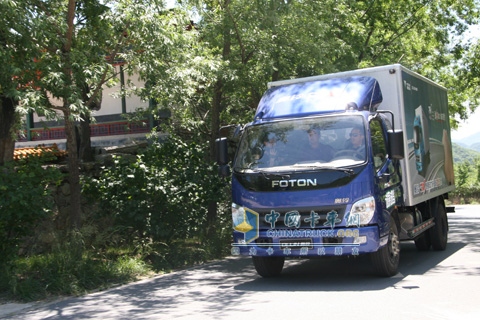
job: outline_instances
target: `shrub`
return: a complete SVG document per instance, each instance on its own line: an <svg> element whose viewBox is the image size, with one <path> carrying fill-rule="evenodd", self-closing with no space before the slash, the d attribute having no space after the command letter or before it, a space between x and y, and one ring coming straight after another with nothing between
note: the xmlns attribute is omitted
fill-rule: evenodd
<svg viewBox="0 0 480 320"><path fill-rule="evenodd" d="M8 261L15 257L22 237L26 236L36 224L47 216L52 212L53 203L52 190L48 185L55 184L59 184L62 177L61 173L54 167L46 167L42 166L48 158L44 157L33 157L26 160L25 159L15 162L10 162L0 167L0 192L2 196L0 198L0 253L0 263Z"/></svg>
<svg viewBox="0 0 480 320"><path fill-rule="evenodd" d="M52 295L79 295L93 289L107 287L117 283L122 283L134 280L151 272L151 268L137 256L132 256L131 252L127 251L108 253L97 252L85 249L83 235L78 232L72 232L69 237L60 243L49 253L19 258L8 265L0 266L0 292L4 293L6 297L26 301L42 299Z"/></svg>
<svg viewBox="0 0 480 320"><path fill-rule="evenodd" d="M130 230L130 234L159 241L169 242L174 238L187 238L202 234L206 223L208 203L213 201L218 202L224 199L224 185L218 177L213 163L206 161L207 150L206 146L192 141L186 143L171 131L168 136L163 142L153 137L151 143L142 154L138 155L135 162L118 157L114 159L114 165L104 169L100 177L86 182L85 189L87 193L94 194L99 204L101 212L115 217L115 225Z"/></svg>

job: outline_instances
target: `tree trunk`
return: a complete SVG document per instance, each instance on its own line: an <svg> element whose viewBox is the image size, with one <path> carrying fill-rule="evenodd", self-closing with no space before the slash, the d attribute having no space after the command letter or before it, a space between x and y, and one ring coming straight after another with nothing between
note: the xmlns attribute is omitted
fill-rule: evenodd
<svg viewBox="0 0 480 320"><path fill-rule="evenodd" d="M63 108L62 108L65 124L65 131L67 143L70 192L70 220L69 222L72 229L80 229L81 225L81 194L80 177L78 153L75 131L75 125L73 121L72 113L69 107L68 97L63 95ZM65 87L67 88L73 85L72 69L70 56L74 33L74 23L76 4L76 0L68 0L67 21L67 29L64 38L62 52L63 72L66 80Z"/></svg>
<svg viewBox="0 0 480 320"><path fill-rule="evenodd" d="M75 137L75 126L70 117L70 112L68 108L64 108L65 130L67 140L68 160L69 173L70 193L70 225L75 229L79 229L81 226L81 197L80 176L78 156L77 149L77 145Z"/></svg>
<svg viewBox="0 0 480 320"><path fill-rule="evenodd" d="M79 155L79 159L85 162L89 162L94 160L91 144L90 122L90 118L88 114L83 113L81 117L83 121L80 122L80 138Z"/></svg>
<svg viewBox="0 0 480 320"><path fill-rule="evenodd" d="M215 162L216 156L215 141L218 136L220 125L220 115L223 83L222 80L218 80L215 85L214 90L214 96L212 104L211 115L211 126L210 149L210 160ZM217 202L211 202L208 204L207 219L207 235L212 235L214 231L213 226L214 228L215 221L217 217Z"/></svg>
<svg viewBox="0 0 480 320"><path fill-rule="evenodd" d="M211 112L211 126L210 149L210 160L214 162L216 158L215 141L218 136L220 125L220 114L222 110L223 89L224 85L223 79L219 78L215 84ZM223 59L227 60L231 52L230 27L227 20L228 19L227 10L231 0L225 0L223 9L224 13L223 34ZM207 217L207 235L212 235L214 231L213 227L217 217L217 208L218 206L216 202L210 202L208 206Z"/></svg>
<svg viewBox="0 0 480 320"><path fill-rule="evenodd" d="M15 141L13 137L14 130L16 122L15 108L17 103L14 99L2 96L0 99L0 165L13 160Z"/></svg>
<svg viewBox="0 0 480 320"><path fill-rule="evenodd" d="M79 153L79 159L86 162L94 161L94 156L92 151L91 142L90 120L90 111L96 110L98 110L101 108L102 96L102 91L95 91L93 99L89 96L91 89L87 83L83 83L82 88L82 98L86 106L90 110L81 114L81 119L79 131L80 137L80 142L78 147Z"/></svg>

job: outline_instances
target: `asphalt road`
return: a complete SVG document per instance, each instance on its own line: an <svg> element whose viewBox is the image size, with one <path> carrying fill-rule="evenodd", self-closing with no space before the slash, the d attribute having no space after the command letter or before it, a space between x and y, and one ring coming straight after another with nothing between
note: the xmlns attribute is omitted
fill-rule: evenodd
<svg viewBox="0 0 480 320"><path fill-rule="evenodd" d="M456 206L456 213L449 213L450 233L446 251L418 252L412 242L402 243L401 260L398 275L392 278L380 278L373 276L368 259L362 257L355 259L296 260L287 262L281 277L273 279L264 279L256 275L249 258L236 257L173 273L82 297L66 299L48 304L36 305L29 310L25 310L8 317L14 319L353 319L480 319L480 206Z"/></svg>

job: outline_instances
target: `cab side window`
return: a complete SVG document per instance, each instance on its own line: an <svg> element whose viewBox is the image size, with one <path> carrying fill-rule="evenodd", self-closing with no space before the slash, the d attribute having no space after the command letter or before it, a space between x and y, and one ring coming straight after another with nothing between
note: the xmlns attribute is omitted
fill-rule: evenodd
<svg viewBox="0 0 480 320"><path fill-rule="evenodd" d="M378 120L374 119L370 123L370 127L372 147L373 157L375 170L378 171L382 167L386 160L387 156L387 151L385 138L383 133L383 129L381 124Z"/></svg>

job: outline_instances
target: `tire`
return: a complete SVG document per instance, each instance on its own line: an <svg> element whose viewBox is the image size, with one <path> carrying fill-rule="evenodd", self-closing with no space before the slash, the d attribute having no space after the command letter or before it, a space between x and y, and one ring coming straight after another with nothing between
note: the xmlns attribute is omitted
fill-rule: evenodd
<svg viewBox="0 0 480 320"><path fill-rule="evenodd" d="M415 244L416 247L418 251L427 251L430 249L431 245L431 241L429 229L419 236L414 240Z"/></svg>
<svg viewBox="0 0 480 320"><path fill-rule="evenodd" d="M414 242L418 251L427 251L430 249L431 245L430 233L429 230L426 230L414 240ZM423 215L422 215L420 211L416 211L416 221L415 219L416 225L417 225L424 221Z"/></svg>
<svg viewBox="0 0 480 320"><path fill-rule="evenodd" d="M263 257L253 256L252 258L254 266L256 270L259 275L266 278L269 277L274 277L280 275L284 265L285 257Z"/></svg>
<svg viewBox="0 0 480 320"><path fill-rule="evenodd" d="M446 249L447 244L448 240L448 220L444 203L442 198L440 198L434 202L433 209L432 213L435 221L435 226L430 229L430 237L433 249L438 251L442 251Z"/></svg>
<svg viewBox="0 0 480 320"><path fill-rule="evenodd" d="M380 276L386 277L390 277L395 275L398 271L399 262L400 258L400 243L398 235L398 229L394 219L390 216L390 228L387 245L386 245L377 251L371 254L371 258L374 269L376 274Z"/></svg>

